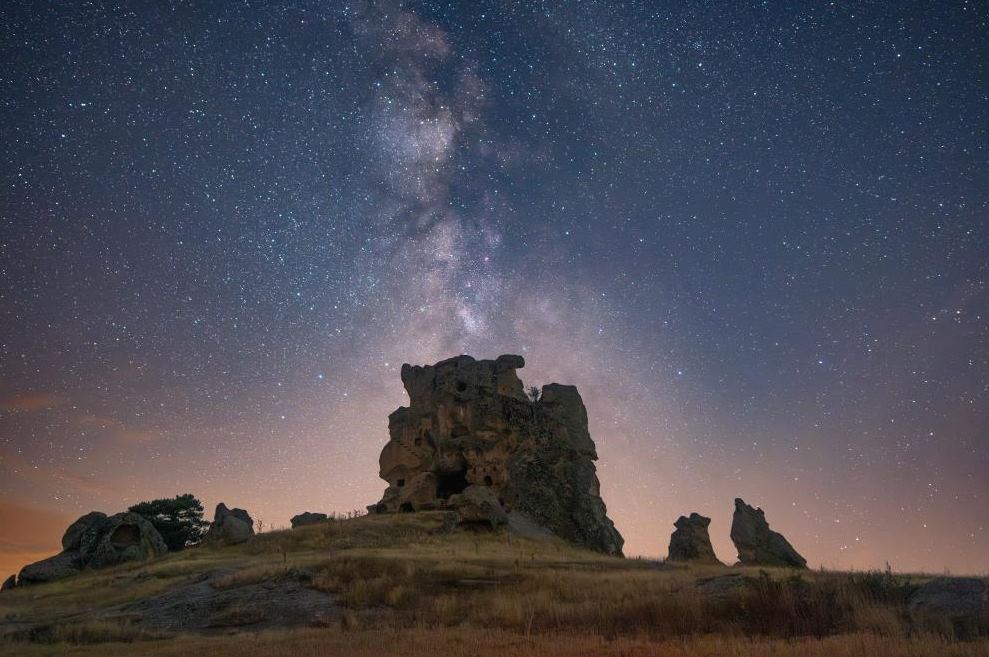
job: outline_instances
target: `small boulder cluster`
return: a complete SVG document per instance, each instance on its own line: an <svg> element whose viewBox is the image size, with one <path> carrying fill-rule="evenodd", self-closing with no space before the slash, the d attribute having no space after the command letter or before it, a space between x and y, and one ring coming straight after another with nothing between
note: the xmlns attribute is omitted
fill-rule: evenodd
<svg viewBox="0 0 989 657"><path fill-rule="evenodd" d="M160 557L168 552L168 546L155 526L143 515L129 511L108 516L102 512L94 511L81 516L67 528L62 538L62 552L56 555L24 567L17 576L12 575L0 585L1 590L56 581L79 573L85 569L98 569L134 561L144 561ZM225 545L247 541L254 533L253 521L243 509L229 509L222 503L217 506L214 521L204 539L204 544Z"/></svg>
<svg viewBox="0 0 989 657"><path fill-rule="evenodd" d="M129 561L150 559L165 554L168 549L160 534L148 520L139 514L128 512L120 513L109 516L100 512L91 512L79 518L68 527L62 539L63 551L54 556L24 567L15 580L13 576L4 584L6 588L51 582L76 574L85 568L102 568Z"/></svg>
<svg viewBox="0 0 989 657"><path fill-rule="evenodd" d="M806 561L781 534L770 529L763 510L748 505L740 498L736 498L730 536L738 552L738 565L806 568ZM703 564L720 564L713 551L708 531L711 519L693 512L689 517L681 516L675 523L675 530L671 536L668 561Z"/></svg>

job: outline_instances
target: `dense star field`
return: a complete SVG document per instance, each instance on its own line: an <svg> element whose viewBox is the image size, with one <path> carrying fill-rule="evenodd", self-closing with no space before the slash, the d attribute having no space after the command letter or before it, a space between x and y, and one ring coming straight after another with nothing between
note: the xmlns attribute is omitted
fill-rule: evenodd
<svg viewBox="0 0 989 657"><path fill-rule="evenodd" d="M467 353L479 358L521 353L525 385L576 384L588 407L604 498L631 555L664 556L674 519L693 510L712 517L711 534L719 558L735 561L727 533L735 496L759 506L813 566L989 572L989 312L987 6L978 2L884 3L523 2L39 3L6 1L0 12L0 576L54 551L67 522L93 508L114 513L137 501L186 492L245 508L268 526L284 526L295 512L359 510L382 495L377 462L391 410L406 403L399 367Z"/></svg>

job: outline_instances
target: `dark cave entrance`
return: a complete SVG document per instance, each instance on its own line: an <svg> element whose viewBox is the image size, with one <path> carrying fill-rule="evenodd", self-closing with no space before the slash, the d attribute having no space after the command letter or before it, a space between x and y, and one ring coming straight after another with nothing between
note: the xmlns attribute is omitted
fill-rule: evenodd
<svg viewBox="0 0 989 657"><path fill-rule="evenodd" d="M134 545L140 544L140 531L138 527L134 525L119 525L113 532L110 537L110 542L113 547L118 548L123 548Z"/></svg>
<svg viewBox="0 0 989 657"><path fill-rule="evenodd" d="M443 499L447 499L452 495L461 493L469 484L466 478L466 469L437 475L437 497Z"/></svg>

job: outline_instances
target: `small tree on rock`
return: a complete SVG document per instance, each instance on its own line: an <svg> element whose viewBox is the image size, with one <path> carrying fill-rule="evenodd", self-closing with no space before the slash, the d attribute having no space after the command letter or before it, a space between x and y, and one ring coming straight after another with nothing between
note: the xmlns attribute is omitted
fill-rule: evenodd
<svg viewBox="0 0 989 657"><path fill-rule="evenodd" d="M200 542L208 529L210 523L203 519L203 506L195 496L187 493L174 498L158 499L133 505L128 510L143 516L156 528L166 543L170 551L178 551Z"/></svg>
<svg viewBox="0 0 989 657"><path fill-rule="evenodd" d="M536 402L539 400L541 393L540 389L536 386L530 386L527 391L527 395L531 402Z"/></svg>

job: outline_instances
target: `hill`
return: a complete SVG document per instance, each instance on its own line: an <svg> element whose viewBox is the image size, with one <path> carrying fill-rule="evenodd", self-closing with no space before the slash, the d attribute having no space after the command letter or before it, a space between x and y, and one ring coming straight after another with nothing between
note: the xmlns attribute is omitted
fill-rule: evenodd
<svg viewBox="0 0 989 657"><path fill-rule="evenodd" d="M0 633L3 655L237 655L395 655L757 655L808 656L877 655L989 655L989 622L924 614L907 603L909 596L929 577L876 573L845 573L709 566L682 566L608 556L550 538L526 538L506 531L444 530L441 512L369 515L258 535L244 544L227 547L200 546L156 559L83 574L53 583L15 589L0 594Z"/></svg>

